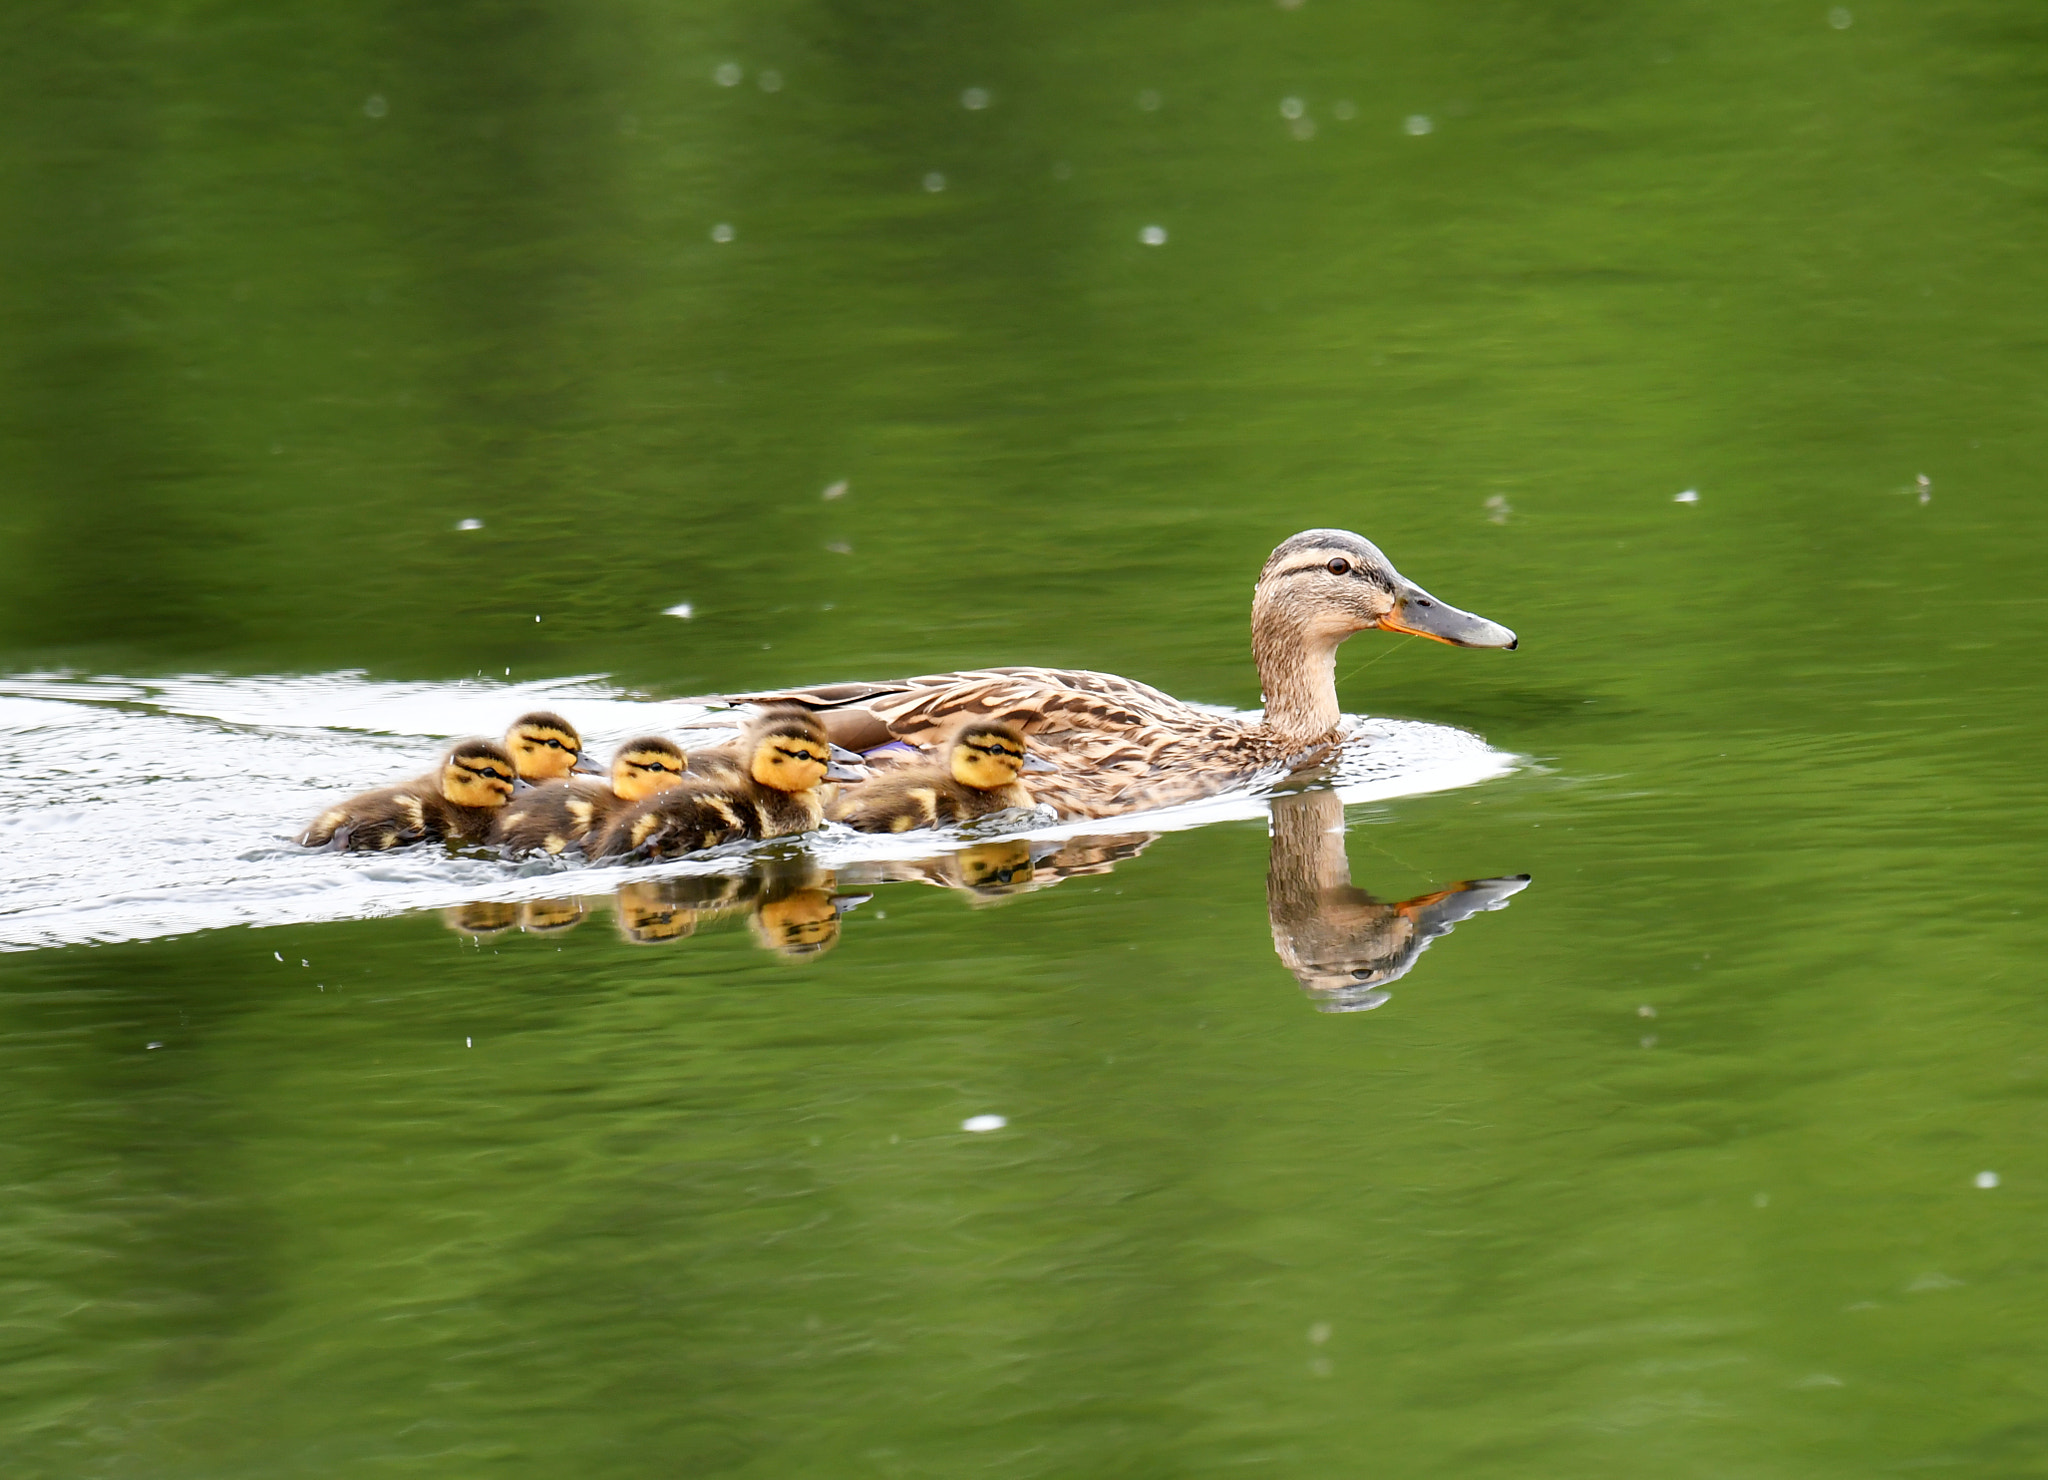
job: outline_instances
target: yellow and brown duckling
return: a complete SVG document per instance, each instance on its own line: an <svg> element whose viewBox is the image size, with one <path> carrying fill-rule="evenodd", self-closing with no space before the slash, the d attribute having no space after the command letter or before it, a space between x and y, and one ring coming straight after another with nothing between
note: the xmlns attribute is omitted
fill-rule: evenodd
<svg viewBox="0 0 2048 1480"><path fill-rule="evenodd" d="M507 729L504 742L516 765L519 779L523 784L536 785L565 778L577 771L589 772L590 768L582 764L583 740L575 727L561 715L550 711L533 711L519 716Z"/></svg>
<svg viewBox="0 0 2048 1480"><path fill-rule="evenodd" d="M824 802L817 788L835 772L823 724L806 709L773 708L754 716L743 733L740 752L747 760L744 774L688 780L685 784L650 797L616 815L602 833L585 846L592 857L673 858L733 841L771 838L810 831L823 823Z"/></svg>
<svg viewBox="0 0 2048 1480"><path fill-rule="evenodd" d="M362 794L325 810L300 836L301 845L348 851L376 851L423 841L483 842L496 815L513 793L517 768L506 746L489 738L471 738L451 746L437 771L412 780Z"/></svg>
<svg viewBox="0 0 2048 1480"><path fill-rule="evenodd" d="M683 783L687 758L680 746L660 736L646 736L627 741L614 754L608 779L573 774L543 783L519 794L494 822L489 840L513 853L544 852L553 855L576 849L626 807Z"/></svg>
<svg viewBox="0 0 2048 1480"><path fill-rule="evenodd" d="M1051 771L1054 767L1027 752L1022 733L1014 725L993 721L972 721L957 729L945 749L945 760L916 763L893 770L842 793L832 806L831 818L866 832L898 832L971 821L993 813L1033 806L1032 798L1019 776L1025 770Z"/></svg>

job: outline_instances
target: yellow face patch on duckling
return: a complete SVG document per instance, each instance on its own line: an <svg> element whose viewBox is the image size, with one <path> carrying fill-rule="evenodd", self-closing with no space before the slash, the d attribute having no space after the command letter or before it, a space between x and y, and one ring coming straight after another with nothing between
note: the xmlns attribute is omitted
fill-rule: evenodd
<svg viewBox="0 0 2048 1480"><path fill-rule="evenodd" d="M513 794L516 769L507 749L492 740L463 742L449 752L442 766L441 787L444 798L454 805L481 808L495 808L504 805Z"/></svg>
<svg viewBox="0 0 2048 1480"><path fill-rule="evenodd" d="M1026 752L1021 735L1010 726L971 726L961 732L951 747L949 761L952 778L963 785L980 790L996 790L1015 783L1023 770Z"/></svg>
<svg viewBox="0 0 2048 1480"><path fill-rule="evenodd" d="M824 779L830 762L828 743L820 736L795 735L772 729L756 741L750 766L750 774L757 783L780 791L792 793L814 789Z"/></svg>
<svg viewBox="0 0 2048 1480"><path fill-rule="evenodd" d="M647 737L625 743L614 756L611 772L611 786L615 795L625 801L638 801L679 785L684 778L688 758L679 746L658 737Z"/></svg>
<svg viewBox="0 0 2048 1480"><path fill-rule="evenodd" d="M579 761L583 746L580 735L566 719L551 712L537 711L520 716L506 732L505 744L515 762L520 779L535 784L568 776Z"/></svg>

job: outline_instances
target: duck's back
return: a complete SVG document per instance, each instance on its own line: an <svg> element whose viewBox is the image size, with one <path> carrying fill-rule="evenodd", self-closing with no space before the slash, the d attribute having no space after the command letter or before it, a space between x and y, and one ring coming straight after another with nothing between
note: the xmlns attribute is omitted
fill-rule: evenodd
<svg viewBox="0 0 2048 1480"><path fill-rule="evenodd" d="M735 702L795 704L818 711L835 743L866 751L898 739L917 746L934 745L969 717L1014 724L1054 763L1057 773L1033 778L1030 797L1067 816L1100 817L1208 796L1283 759L1254 726L1229 715L1191 705L1148 685L1112 674L1018 666L927 675L889 683L825 685L814 689L727 696ZM876 782L849 789L856 794Z"/></svg>

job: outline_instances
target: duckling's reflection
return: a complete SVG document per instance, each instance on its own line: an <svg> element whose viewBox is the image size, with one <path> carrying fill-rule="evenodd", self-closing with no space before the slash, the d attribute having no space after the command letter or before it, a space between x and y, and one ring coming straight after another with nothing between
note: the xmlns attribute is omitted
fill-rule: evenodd
<svg viewBox="0 0 2048 1480"><path fill-rule="evenodd" d="M670 945L721 919L743 917L756 944L788 960L815 958L838 944L841 916L873 896L840 890L908 881L947 888L974 906L994 904L1080 876L1102 874L1144 851L1159 834L1139 833L1051 841L1014 838L986 841L928 858L865 862L830 872L799 852L755 860L746 872L632 880L619 886L613 899L615 927L623 939L637 945ZM1331 790L1313 790L1273 798L1267 906L1276 954L1322 1012L1357 1012L1386 1003L1388 985L1406 975L1429 944L1475 913L1501 908L1529 882L1527 875L1466 881L1413 899L1385 904L1351 885L1341 799ZM449 929L475 937L514 929L543 934L571 931L589 916L590 902L569 896L514 904L483 902L447 909L442 918Z"/></svg>
<svg viewBox="0 0 2048 1480"><path fill-rule="evenodd" d="M1321 790L1276 797L1271 802L1272 839L1268 879L1269 916L1277 955L1322 1012L1353 1012L1374 1009L1389 1000L1384 987L1408 973L1429 944L1475 913L1499 909L1530 883L1527 875L1471 880L1402 902L1385 905L1352 885L1343 840L1343 803L1333 791Z"/></svg>

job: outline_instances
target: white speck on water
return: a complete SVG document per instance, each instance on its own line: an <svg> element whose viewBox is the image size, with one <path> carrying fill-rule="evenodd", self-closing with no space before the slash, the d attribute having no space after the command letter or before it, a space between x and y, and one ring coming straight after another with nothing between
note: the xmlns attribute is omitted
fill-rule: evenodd
<svg viewBox="0 0 2048 1480"><path fill-rule="evenodd" d="M713 79L717 85L728 88L736 86L743 80L743 69L736 62L726 62L721 64L714 70Z"/></svg>
<svg viewBox="0 0 2048 1480"><path fill-rule="evenodd" d="M779 71L772 69L765 69L758 75L757 84L763 92L772 93L778 92L782 88L784 79Z"/></svg>
<svg viewBox="0 0 2048 1480"><path fill-rule="evenodd" d="M962 1130L971 1133L987 1133L1002 1129L1007 1125L1006 1117L995 1114L983 1114L970 1117L962 1122Z"/></svg>
<svg viewBox="0 0 2048 1480"><path fill-rule="evenodd" d="M1699 502L1699 492L1695 489L1686 489L1673 496L1673 503L1690 504Z"/></svg>
<svg viewBox="0 0 2048 1480"><path fill-rule="evenodd" d="M1139 234L1141 242L1150 246L1157 246L1164 245L1168 239L1168 234L1164 226L1154 225L1148 225L1143 228Z"/></svg>
<svg viewBox="0 0 2048 1480"><path fill-rule="evenodd" d="M542 617L537 613L534 618L534 619L537 624L542 621Z"/></svg>
<svg viewBox="0 0 2048 1480"><path fill-rule="evenodd" d="M1317 127L1314 121L1308 118L1303 118L1293 121L1290 125L1290 133L1298 140L1305 140L1312 139L1316 135Z"/></svg>
<svg viewBox="0 0 2048 1480"><path fill-rule="evenodd" d="M1289 96L1282 99L1279 107L1282 117L1289 120L1301 119L1305 113L1305 104L1303 99L1295 96Z"/></svg>
<svg viewBox="0 0 2048 1480"><path fill-rule="evenodd" d="M844 555L853 553L852 544L842 541L828 542L824 547L827 552Z"/></svg>
<svg viewBox="0 0 2048 1480"><path fill-rule="evenodd" d="M1975 1187L1987 1190L1997 1188L2000 1184L2000 1177L1996 1172L1987 1170L1978 1172L1974 1179Z"/></svg>
<svg viewBox="0 0 2048 1480"><path fill-rule="evenodd" d="M1770 1202L1769 1194L1765 1192L1758 1192L1753 1197L1752 1201L1754 1206L1760 1209L1768 1206Z"/></svg>
<svg viewBox="0 0 2048 1480"><path fill-rule="evenodd" d="M484 527L483 520L475 518L466 518L459 521L455 526L456 531L465 532L479 530Z"/></svg>
<svg viewBox="0 0 2048 1480"><path fill-rule="evenodd" d="M688 602L681 602L663 610L662 614L688 620L693 617L693 605Z"/></svg>
<svg viewBox="0 0 2048 1480"><path fill-rule="evenodd" d="M1434 127L1432 119L1426 115L1409 115L1405 120L1403 126L1406 133L1412 136L1421 136L1430 134Z"/></svg>
<svg viewBox="0 0 2048 1480"><path fill-rule="evenodd" d="M1644 1004L1637 1007L1637 1015L1642 1018L1653 1019L1657 1017L1656 1009L1652 1005Z"/></svg>
<svg viewBox="0 0 2048 1480"><path fill-rule="evenodd" d="M1332 1328L1329 1322L1316 1322L1308 1329L1307 1338L1310 1343L1319 1346L1325 1344L1329 1339L1332 1333Z"/></svg>
<svg viewBox="0 0 2048 1480"><path fill-rule="evenodd" d="M151 1041L146 1044L146 1051L160 1049L164 1044L160 1041Z"/></svg>
<svg viewBox="0 0 2048 1480"><path fill-rule="evenodd" d="M1162 95L1155 89L1144 89L1137 95L1136 104L1142 111L1157 111L1162 105Z"/></svg>
<svg viewBox="0 0 2048 1480"><path fill-rule="evenodd" d="M309 968L310 964L310 961L302 958L301 963L302 968Z"/></svg>
<svg viewBox="0 0 2048 1480"><path fill-rule="evenodd" d="M946 184L946 178L942 172L933 171L926 174L923 178L922 184L925 191L929 193L938 193L944 191Z"/></svg>
<svg viewBox="0 0 2048 1480"><path fill-rule="evenodd" d="M1835 6L1828 11L1827 17L1829 25L1838 30L1848 29L1853 23L1853 14L1847 7Z"/></svg>
<svg viewBox="0 0 2048 1480"><path fill-rule="evenodd" d="M283 963L284 958L281 955L281 953L273 952L274 957L279 963Z"/></svg>
<svg viewBox="0 0 2048 1480"><path fill-rule="evenodd" d="M1331 111L1336 120L1348 122L1356 118L1357 112L1355 104L1348 100L1340 100L1333 104Z"/></svg>
<svg viewBox="0 0 2048 1480"><path fill-rule="evenodd" d="M388 112L388 103L382 95L373 94L366 99L363 105L363 112L370 118L377 119L385 117Z"/></svg>
<svg viewBox="0 0 2048 1480"><path fill-rule="evenodd" d="M1918 501L1922 506L1930 502L1932 485L1928 476L1923 473L1916 476L1916 485Z"/></svg>
<svg viewBox="0 0 2048 1480"><path fill-rule="evenodd" d="M1489 521L1498 524L1505 524L1513 511L1512 506L1505 495L1496 494L1486 498L1484 506L1488 512Z"/></svg>
<svg viewBox="0 0 2048 1480"><path fill-rule="evenodd" d="M504 670L504 676L509 678L510 672L509 665Z"/></svg>
<svg viewBox="0 0 2048 1480"><path fill-rule="evenodd" d="M731 224L721 222L711 227L710 238L717 243L729 243L735 239L735 229Z"/></svg>
<svg viewBox="0 0 2048 1480"><path fill-rule="evenodd" d="M828 501L835 500L845 497L850 490L850 480L839 480L827 486L823 491L821 497Z"/></svg>
<svg viewBox="0 0 2048 1480"><path fill-rule="evenodd" d="M468 1048L473 1047L473 1038L466 1036L465 1041L465 1047Z"/></svg>
<svg viewBox="0 0 2048 1480"><path fill-rule="evenodd" d="M988 108L992 100L988 90L980 87L970 87L961 94L961 104L970 111L978 111Z"/></svg>

